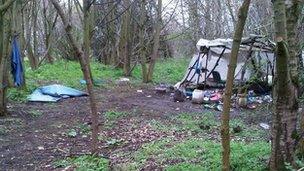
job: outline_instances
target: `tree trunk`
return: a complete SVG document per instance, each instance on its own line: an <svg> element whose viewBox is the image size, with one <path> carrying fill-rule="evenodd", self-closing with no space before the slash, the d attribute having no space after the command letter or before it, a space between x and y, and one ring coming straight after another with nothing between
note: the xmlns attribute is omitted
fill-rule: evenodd
<svg viewBox="0 0 304 171"><path fill-rule="evenodd" d="M98 147L97 145L98 141L97 136L98 138L98 117L96 99L95 95L93 91L93 84L92 79L90 73L90 66L87 64L89 63L88 58L82 50L80 45L76 42L76 40L73 36L72 31L73 27L71 26L64 13L57 0L50 0L54 6L58 13L61 18L64 25L68 40L68 41L73 48L73 51L74 49L76 55L80 61L82 69L83 74L86 81L87 89L89 94L89 98L91 110L92 130L92 137L91 135L92 141L91 150L92 154L97 154L98 152ZM84 10L89 10L88 1L84 1ZM84 29L88 27L84 25ZM89 49L85 49L86 52ZM86 32L85 29L84 32ZM86 23L85 21L84 24Z"/></svg>
<svg viewBox="0 0 304 171"><path fill-rule="evenodd" d="M250 0L245 0L239 10L238 17L238 21L236 25L233 42L231 54L228 68L227 79L224 98L223 112L221 118L222 122L221 129L221 135L223 152L222 153L222 171L226 171L230 170L230 139L229 126L230 114L231 100L234 78L237 61L239 49L240 46L244 28L246 21L250 3Z"/></svg>
<svg viewBox="0 0 304 171"><path fill-rule="evenodd" d="M5 63L6 61L5 56L3 51L4 47L4 15L2 12L0 15L0 116L5 116L6 114L6 87L7 87L5 79Z"/></svg>
<svg viewBox="0 0 304 171"><path fill-rule="evenodd" d="M141 0L141 6L140 21L139 36L140 52L140 57L142 72L142 80L144 83L148 82L147 73L147 69L146 52L145 37L145 29L146 13L146 9L145 4L146 6L146 0Z"/></svg>
<svg viewBox="0 0 304 171"><path fill-rule="evenodd" d="M0 116L4 116L7 114L6 103L6 98L7 82L6 73L7 57L4 52L5 45L5 41L7 43L4 38L5 37L4 32L5 27L4 20L5 14L8 8L12 5L15 0L10 0L3 2L4 1L0 1Z"/></svg>
<svg viewBox="0 0 304 171"><path fill-rule="evenodd" d="M130 76L131 72L130 73L131 67L131 45L130 41L131 27L131 13L130 4L130 0L125 0L124 3L124 8L126 8L125 14L124 14L122 23L121 34L122 35L121 40L121 50L123 57L123 65L124 75L126 76Z"/></svg>
<svg viewBox="0 0 304 171"><path fill-rule="evenodd" d="M153 78L153 75L156 61L159 56L160 37L162 22L162 0L158 0L157 15L157 20L155 28L154 38L153 43L153 47L152 54L148 70L147 82L152 82Z"/></svg>
<svg viewBox="0 0 304 171"><path fill-rule="evenodd" d="M288 48L286 45L287 40L286 19L286 15L285 0L273 0L274 12L275 34L277 46L275 54L276 56L276 79L277 81L275 87L275 110L274 110L271 134L272 138L272 149L270 161L270 170L285 170L285 164L286 162L294 165L294 158L295 142L294 135L296 135L296 121L297 123L296 111L294 111L295 106L293 106L296 102L296 96L294 87L291 82L288 63L290 58Z"/></svg>
<svg viewBox="0 0 304 171"><path fill-rule="evenodd" d="M297 29L299 18L303 4L303 2L301 6L300 1L294 0L291 1L292 4L287 6L286 11L287 23L287 36L289 55L289 66L291 79L292 83L291 88L291 94L289 102L290 110L290 116L295 119L293 123L289 123L294 126L294 131L296 128L296 120L298 113L299 104L298 101L300 84L299 81L299 71L300 73L299 67L300 59L298 56L300 53L300 41L298 38L297 33ZM304 154L304 141L303 141L301 142L300 143L300 150L299 148L300 153Z"/></svg>

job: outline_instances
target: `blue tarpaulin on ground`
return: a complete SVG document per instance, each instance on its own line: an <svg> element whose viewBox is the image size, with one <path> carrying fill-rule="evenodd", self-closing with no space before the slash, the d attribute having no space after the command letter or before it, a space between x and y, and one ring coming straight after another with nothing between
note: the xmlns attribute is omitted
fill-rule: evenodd
<svg viewBox="0 0 304 171"><path fill-rule="evenodd" d="M12 46L11 63L11 72L13 76L15 86L21 86L23 84L24 80L23 75L24 77L23 70L21 55L20 50L18 43L17 37L16 35L13 39Z"/></svg>
<svg viewBox="0 0 304 171"><path fill-rule="evenodd" d="M35 102L56 102L63 98L76 97L87 96L87 93L68 87L62 85L54 84L55 85L44 86L37 89L30 95L28 97L28 101Z"/></svg>

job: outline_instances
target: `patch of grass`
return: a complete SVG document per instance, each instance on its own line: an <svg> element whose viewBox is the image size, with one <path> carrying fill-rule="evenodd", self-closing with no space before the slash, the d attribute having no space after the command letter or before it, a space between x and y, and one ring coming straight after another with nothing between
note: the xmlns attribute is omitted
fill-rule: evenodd
<svg viewBox="0 0 304 171"><path fill-rule="evenodd" d="M99 157L84 155L86 156L82 156L74 158L69 158L55 162L54 165L57 168L65 168L69 166L73 167L71 168L76 168L76 170L81 171L106 171L110 170L109 167L109 161L110 160Z"/></svg>
<svg viewBox="0 0 304 171"><path fill-rule="evenodd" d="M106 112L105 111L104 116L106 120L104 127L104 128L111 129L115 124L117 119L118 119L127 115L127 113L125 112L121 112L113 110L110 110Z"/></svg>
<svg viewBox="0 0 304 171"><path fill-rule="evenodd" d="M25 63L26 72L25 70L26 83L27 89L20 89L10 88L8 91L8 97L10 100L23 102L26 101L26 97L37 88L41 86L57 83L74 88L82 89L86 86L82 84L81 85L80 81L83 77L79 62L75 61L58 60L51 64L45 64L41 66L36 70L31 70L28 63ZM122 69L113 68L113 67L104 65L96 62L91 62L91 66L92 72L94 79L99 82L103 82L104 80L113 79L117 79L123 75Z"/></svg>
<svg viewBox="0 0 304 171"><path fill-rule="evenodd" d="M165 166L166 170L221 170L221 144L217 142L200 139L191 139L178 142L173 142L169 140L164 140L150 143L145 145L138 151L134 155L134 159L137 164L138 162L138 167L144 166L147 161L151 159L155 160L158 165ZM238 142L231 142L231 170L265 170L267 163L267 159L270 153L270 144L263 142L246 143Z"/></svg>
<svg viewBox="0 0 304 171"><path fill-rule="evenodd" d="M107 120L114 120L120 118L127 115L126 114L125 112L122 112L110 110L110 111L105 112L104 115Z"/></svg>
<svg viewBox="0 0 304 171"><path fill-rule="evenodd" d="M4 125L0 125L0 135L5 135L9 132L8 128Z"/></svg>
<svg viewBox="0 0 304 171"><path fill-rule="evenodd" d="M32 110L28 112L30 113L29 114L33 117L38 117L44 114L40 111L38 110Z"/></svg>
<svg viewBox="0 0 304 171"><path fill-rule="evenodd" d="M238 139L250 139L251 141L255 140L259 141L260 140L267 139L267 134L266 130L264 130L257 125L246 125L242 120L238 119L232 119L230 123L231 133L233 135ZM241 132L237 133L233 133L233 128L238 126L241 128Z"/></svg>
<svg viewBox="0 0 304 171"><path fill-rule="evenodd" d="M198 133L199 132L205 132L209 130L209 131L215 129L219 126L220 122L216 120L215 114L214 114L210 112L206 113L183 113L177 116L171 118L168 123L165 124L160 121L156 120L153 120L149 122L153 128L158 130L165 131L189 131Z"/></svg>
<svg viewBox="0 0 304 171"><path fill-rule="evenodd" d="M79 62L76 61L58 60L51 64L45 64L41 66L36 70L31 70L27 61L25 64L25 71L26 83L27 89L22 89L10 88L8 91L8 98L14 101L25 102L27 96L37 88L41 86L57 83L74 88L83 89L86 85L80 83L83 77ZM154 78L155 83L175 83L181 80L187 68L190 59L182 58L177 59L170 58L172 59L162 60L157 62L155 67ZM91 68L93 77L99 85L105 86L102 84L107 80L115 80L123 76L123 70L111 66L107 66L97 62L91 61ZM139 64L134 70L132 74L134 75L135 80L132 80L132 82L137 83L141 82L141 68Z"/></svg>
<svg viewBox="0 0 304 171"><path fill-rule="evenodd" d="M8 89L7 96L10 100L20 102L26 102L27 96L28 96L30 92L34 90L34 87L29 87L29 85L27 89L22 89L14 88Z"/></svg>
<svg viewBox="0 0 304 171"><path fill-rule="evenodd" d="M171 118L165 123L159 120L152 120L148 122L154 129L166 132L175 131L179 132L183 131L184 132L199 133L203 133L203 136L212 135L211 137L216 138L214 135L219 136L220 129L220 125L221 125L220 121L215 114L211 112L205 113L183 113L177 116ZM232 119L230 123L230 130L232 136L234 140L239 141L258 141L268 139L267 131L264 130L257 125L246 125L243 120L239 119ZM240 127L241 131L239 132L234 132L232 128ZM215 134L216 131L219 134Z"/></svg>
<svg viewBox="0 0 304 171"><path fill-rule="evenodd" d="M154 80L152 80L156 83L167 83L174 84L182 79L188 66L191 59L189 58L171 58L167 59L158 61L157 62L155 66L154 77L153 75ZM136 79L141 80L142 76L141 66L139 65L134 69L133 74Z"/></svg>

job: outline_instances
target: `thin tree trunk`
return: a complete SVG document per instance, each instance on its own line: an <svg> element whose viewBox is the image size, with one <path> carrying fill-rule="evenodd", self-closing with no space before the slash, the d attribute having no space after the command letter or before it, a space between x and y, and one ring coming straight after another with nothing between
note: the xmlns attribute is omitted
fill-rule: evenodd
<svg viewBox="0 0 304 171"><path fill-rule="evenodd" d="M222 171L226 171L230 170L230 139L229 126L230 114L231 100L234 78L237 61L239 50L240 45L243 34L244 28L246 21L250 3L250 0L244 0L244 1L242 5L239 10L238 17L238 21L236 25L233 42L231 54L228 68L227 79L224 98L223 112L221 118L222 122L221 129L221 135L223 152L222 153Z"/></svg>
<svg viewBox="0 0 304 171"><path fill-rule="evenodd" d="M72 26L67 19L64 13L57 0L50 0L54 6L58 13L61 18L64 25L68 40L72 47L75 52L76 55L80 61L84 77L86 81L87 89L89 93L89 98L91 110L92 130L92 137L91 135L92 141L91 150L92 154L97 154L98 152L98 147L97 145L98 141L97 136L98 138L98 117L96 99L95 95L93 91L93 84L92 79L90 73L90 67L88 64L89 61L87 61L88 57L86 57L84 52L82 51L81 46L77 43L75 38L73 36L72 31L73 27ZM84 9L87 9L88 3L87 1L84 1ZM84 28L88 28L85 25ZM84 50L88 52L88 49ZM84 32L86 32L85 29Z"/></svg>
<svg viewBox="0 0 304 171"><path fill-rule="evenodd" d="M5 61L6 61L3 50L4 48L4 26L3 22L4 14L1 13L0 16L0 116L5 116L7 112L6 111L6 88L7 86L5 80Z"/></svg>
<svg viewBox="0 0 304 171"><path fill-rule="evenodd" d="M7 57L4 52L5 42L7 43L4 38L4 28L5 30L4 20L5 14L8 8L12 5L15 0L9 0L4 3L2 2L4 1L0 1L0 116L4 116L7 114L6 103L6 98L7 82L6 73L7 73L6 69L7 61Z"/></svg>
<svg viewBox="0 0 304 171"><path fill-rule="evenodd" d="M147 82L152 82L153 78L153 75L156 61L159 56L160 37L161 30L162 18L162 0L158 0L157 15L157 21L156 23L154 36L153 47L152 54L148 70Z"/></svg>
<svg viewBox="0 0 304 171"><path fill-rule="evenodd" d="M130 4L130 0L125 0L124 3L124 8L128 8L125 12L122 23L122 37L120 44L121 42L121 50L123 57L123 65L124 75L126 76L130 76L131 72L130 73L131 67L131 44L130 40L131 28L131 13Z"/></svg>
<svg viewBox="0 0 304 171"><path fill-rule="evenodd" d="M146 0L141 0L141 6L140 21L139 36L140 52L140 57L142 72L142 80L144 83L148 82L147 73L147 68L146 53L145 38L145 29L146 13L146 9L145 4L146 6Z"/></svg>
<svg viewBox="0 0 304 171"><path fill-rule="evenodd" d="M275 108L273 116L272 129L271 136L272 134L272 150L270 160L270 170L285 170L285 164L286 162L294 165L294 160L295 140L292 136L296 134L296 120L297 122L296 113L293 109L295 107L293 105L295 101L295 94L294 88L291 82L290 74L288 70L289 68L288 61L289 63L289 53L287 45L286 14L285 0L273 0L274 12L275 34L277 46L275 54L276 56L276 75L275 96Z"/></svg>

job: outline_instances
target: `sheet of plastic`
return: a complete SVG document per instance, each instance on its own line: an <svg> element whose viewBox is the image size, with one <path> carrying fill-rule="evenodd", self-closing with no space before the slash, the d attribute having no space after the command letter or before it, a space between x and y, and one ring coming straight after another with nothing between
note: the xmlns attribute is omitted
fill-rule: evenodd
<svg viewBox="0 0 304 171"><path fill-rule="evenodd" d="M45 86L41 87L36 90L30 95L28 97L28 101L35 102L56 102L64 98L76 97L87 96L88 94L82 91L61 85L55 84L53 85Z"/></svg>

